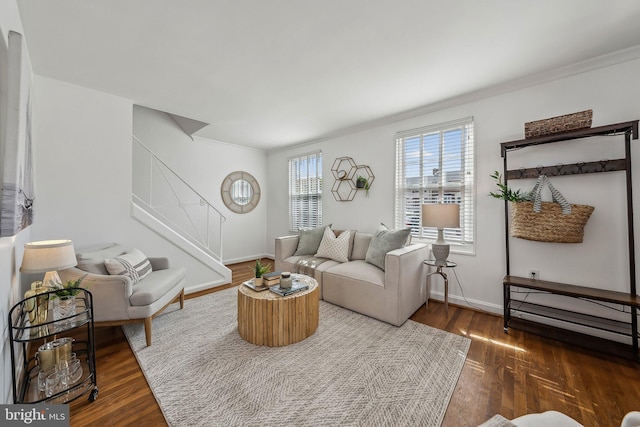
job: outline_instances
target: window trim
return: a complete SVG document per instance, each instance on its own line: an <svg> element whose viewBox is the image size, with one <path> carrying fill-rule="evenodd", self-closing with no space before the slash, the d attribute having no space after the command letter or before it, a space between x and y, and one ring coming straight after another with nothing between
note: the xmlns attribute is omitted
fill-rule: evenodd
<svg viewBox="0 0 640 427"><path fill-rule="evenodd" d="M467 168L471 168L473 175L470 179L466 181L466 173L462 176L463 180L460 189L462 201L461 206L461 222L465 222L464 209L471 209L471 218L466 221L472 230L462 234L467 239L471 238L471 241L454 242L448 240L452 253L475 255L476 237L477 209L476 178L477 172L475 150L475 124L473 116L413 129L397 132L394 139L396 146L396 162L394 200L394 216L395 226L399 228L407 227L406 220L407 216L406 201L402 196L406 194L405 177L406 164L404 156L404 149L406 139L431 133L446 131L457 127L468 127L470 139L465 147L460 159ZM434 242L435 238L431 239L423 236L417 236L412 232L412 240L429 244ZM446 185L439 183L439 202L443 200L442 190L446 191ZM444 147L443 141L439 140L439 161L442 162L442 151ZM421 181L419 189L422 198L420 206L424 200L422 192L426 189L425 183ZM424 167L423 160L420 160L420 169ZM471 201L463 202L467 197L471 197ZM424 154L424 145L419 148ZM424 232L420 224L420 235ZM424 173L421 169L420 175L424 177Z"/></svg>
<svg viewBox="0 0 640 427"><path fill-rule="evenodd" d="M302 228L313 228L322 226L323 222L322 192L323 180L323 161L322 150L300 154L287 159L288 183L288 222L289 232L296 233ZM311 197L317 196L317 200L315 204L317 208L317 212L315 216L315 221L308 221L302 225L299 220L296 224L294 220L293 203L294 195L292 189L293 178L292 177L292 162L299 162L305 159L316 161L316 173L315 177L318 181L316 192L310 192L306 194ZM302 215L301 210L299 210L298 216ZM303 193L299 193L298 198Z"/></svg>

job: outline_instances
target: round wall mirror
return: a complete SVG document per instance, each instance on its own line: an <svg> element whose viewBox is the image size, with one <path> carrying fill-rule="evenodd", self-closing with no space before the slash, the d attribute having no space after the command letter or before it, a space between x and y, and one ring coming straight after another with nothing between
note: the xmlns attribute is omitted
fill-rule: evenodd
<svg viewBox="0 0 640 427"><path fill-rule="evenodd" d="M239 213L246 213L251 211L258 205L260 198L260 188L256 179L249 173L241 171L237 171L228 175L224 180L221 187L221 194L223 202L232 212Z"/></svg>

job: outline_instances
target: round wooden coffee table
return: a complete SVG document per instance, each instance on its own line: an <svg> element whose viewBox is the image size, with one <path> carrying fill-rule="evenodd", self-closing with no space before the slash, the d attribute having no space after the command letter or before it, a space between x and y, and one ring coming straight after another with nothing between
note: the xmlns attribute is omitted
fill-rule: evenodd
<svg viewBox="0 0 640 427"><path fill-rule="evenodd" d="M284 346L301 341L312 335L317 330L319 319L319 289L316 280L308 276L295 274L291 276L296 280L307 284L310 288L285 297L280 296L268 290L257 292L244 285L240 285L238 289L238 329L241 337L250 343L274 347L279 346Z"/></svg>

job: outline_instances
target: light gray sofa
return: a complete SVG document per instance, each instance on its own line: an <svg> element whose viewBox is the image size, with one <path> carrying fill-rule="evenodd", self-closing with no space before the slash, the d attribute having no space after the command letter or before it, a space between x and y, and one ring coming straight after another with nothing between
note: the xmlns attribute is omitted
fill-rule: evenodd
<svg viewBox="0 0 640 427"><path fill-rule="evenodd" d="M373 234L363 233L356 231L348 263L320 258L315 266L304 267L301 272L313 276L318 282L320 289L320 299L397 326L401 325L427 300L428 294L423 266L423 262L428 256L427 245L419 243L410 245L388 252L384 258L384 270L365 261L366 256ZM299 235L293 235L275 238L275 271L295 271L300 269L298 262L304 257L294 255L298 246Z"/></svg>
<svg viewBox="0 0 640 427"><path fill-rule="evenodd" d="M152 272L133 285L131 278L124 275L110 275L105 265L105 259L114 259L128 252L128 248L115 243L108 243L76 251L77 267L59 271L60 276L64 283L70 280L74 281L86 275L81 285L93 294L94 312L94 321L97 326L113 326L131 323L144 323L147 346L151 346L152 326L152 318L173 302L180 302L180 307L184 308L184 291L186 271L184 267L170 268L168 258L149 258Z"/></svg>

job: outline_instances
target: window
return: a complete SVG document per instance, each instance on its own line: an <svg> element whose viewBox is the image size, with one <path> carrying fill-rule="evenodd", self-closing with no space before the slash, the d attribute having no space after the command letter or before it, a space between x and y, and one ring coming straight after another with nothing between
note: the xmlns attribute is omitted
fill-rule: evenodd
<svg viewBox="0 0 640 427"><path fill-rule="evenodd" d="M290 231L297 232L301 228L314 228L322 225L322 152L317 152L303 156L289 159L289 227Z"/></svg>
<svg viewBox="0 0 640 427"><path fill-rule="evenodd" d="M396 182L395 219L396 227L410 227L412 236L418 239L433 241L437 238L437 230L433 228L423 228L420 223L421 204L436 203L460 203L460 229L444 229L445 240L452 245L452 249L464 252L473 252L474 230L474 154L473 117L418 129L401 132L396 135Z"/></svg>

